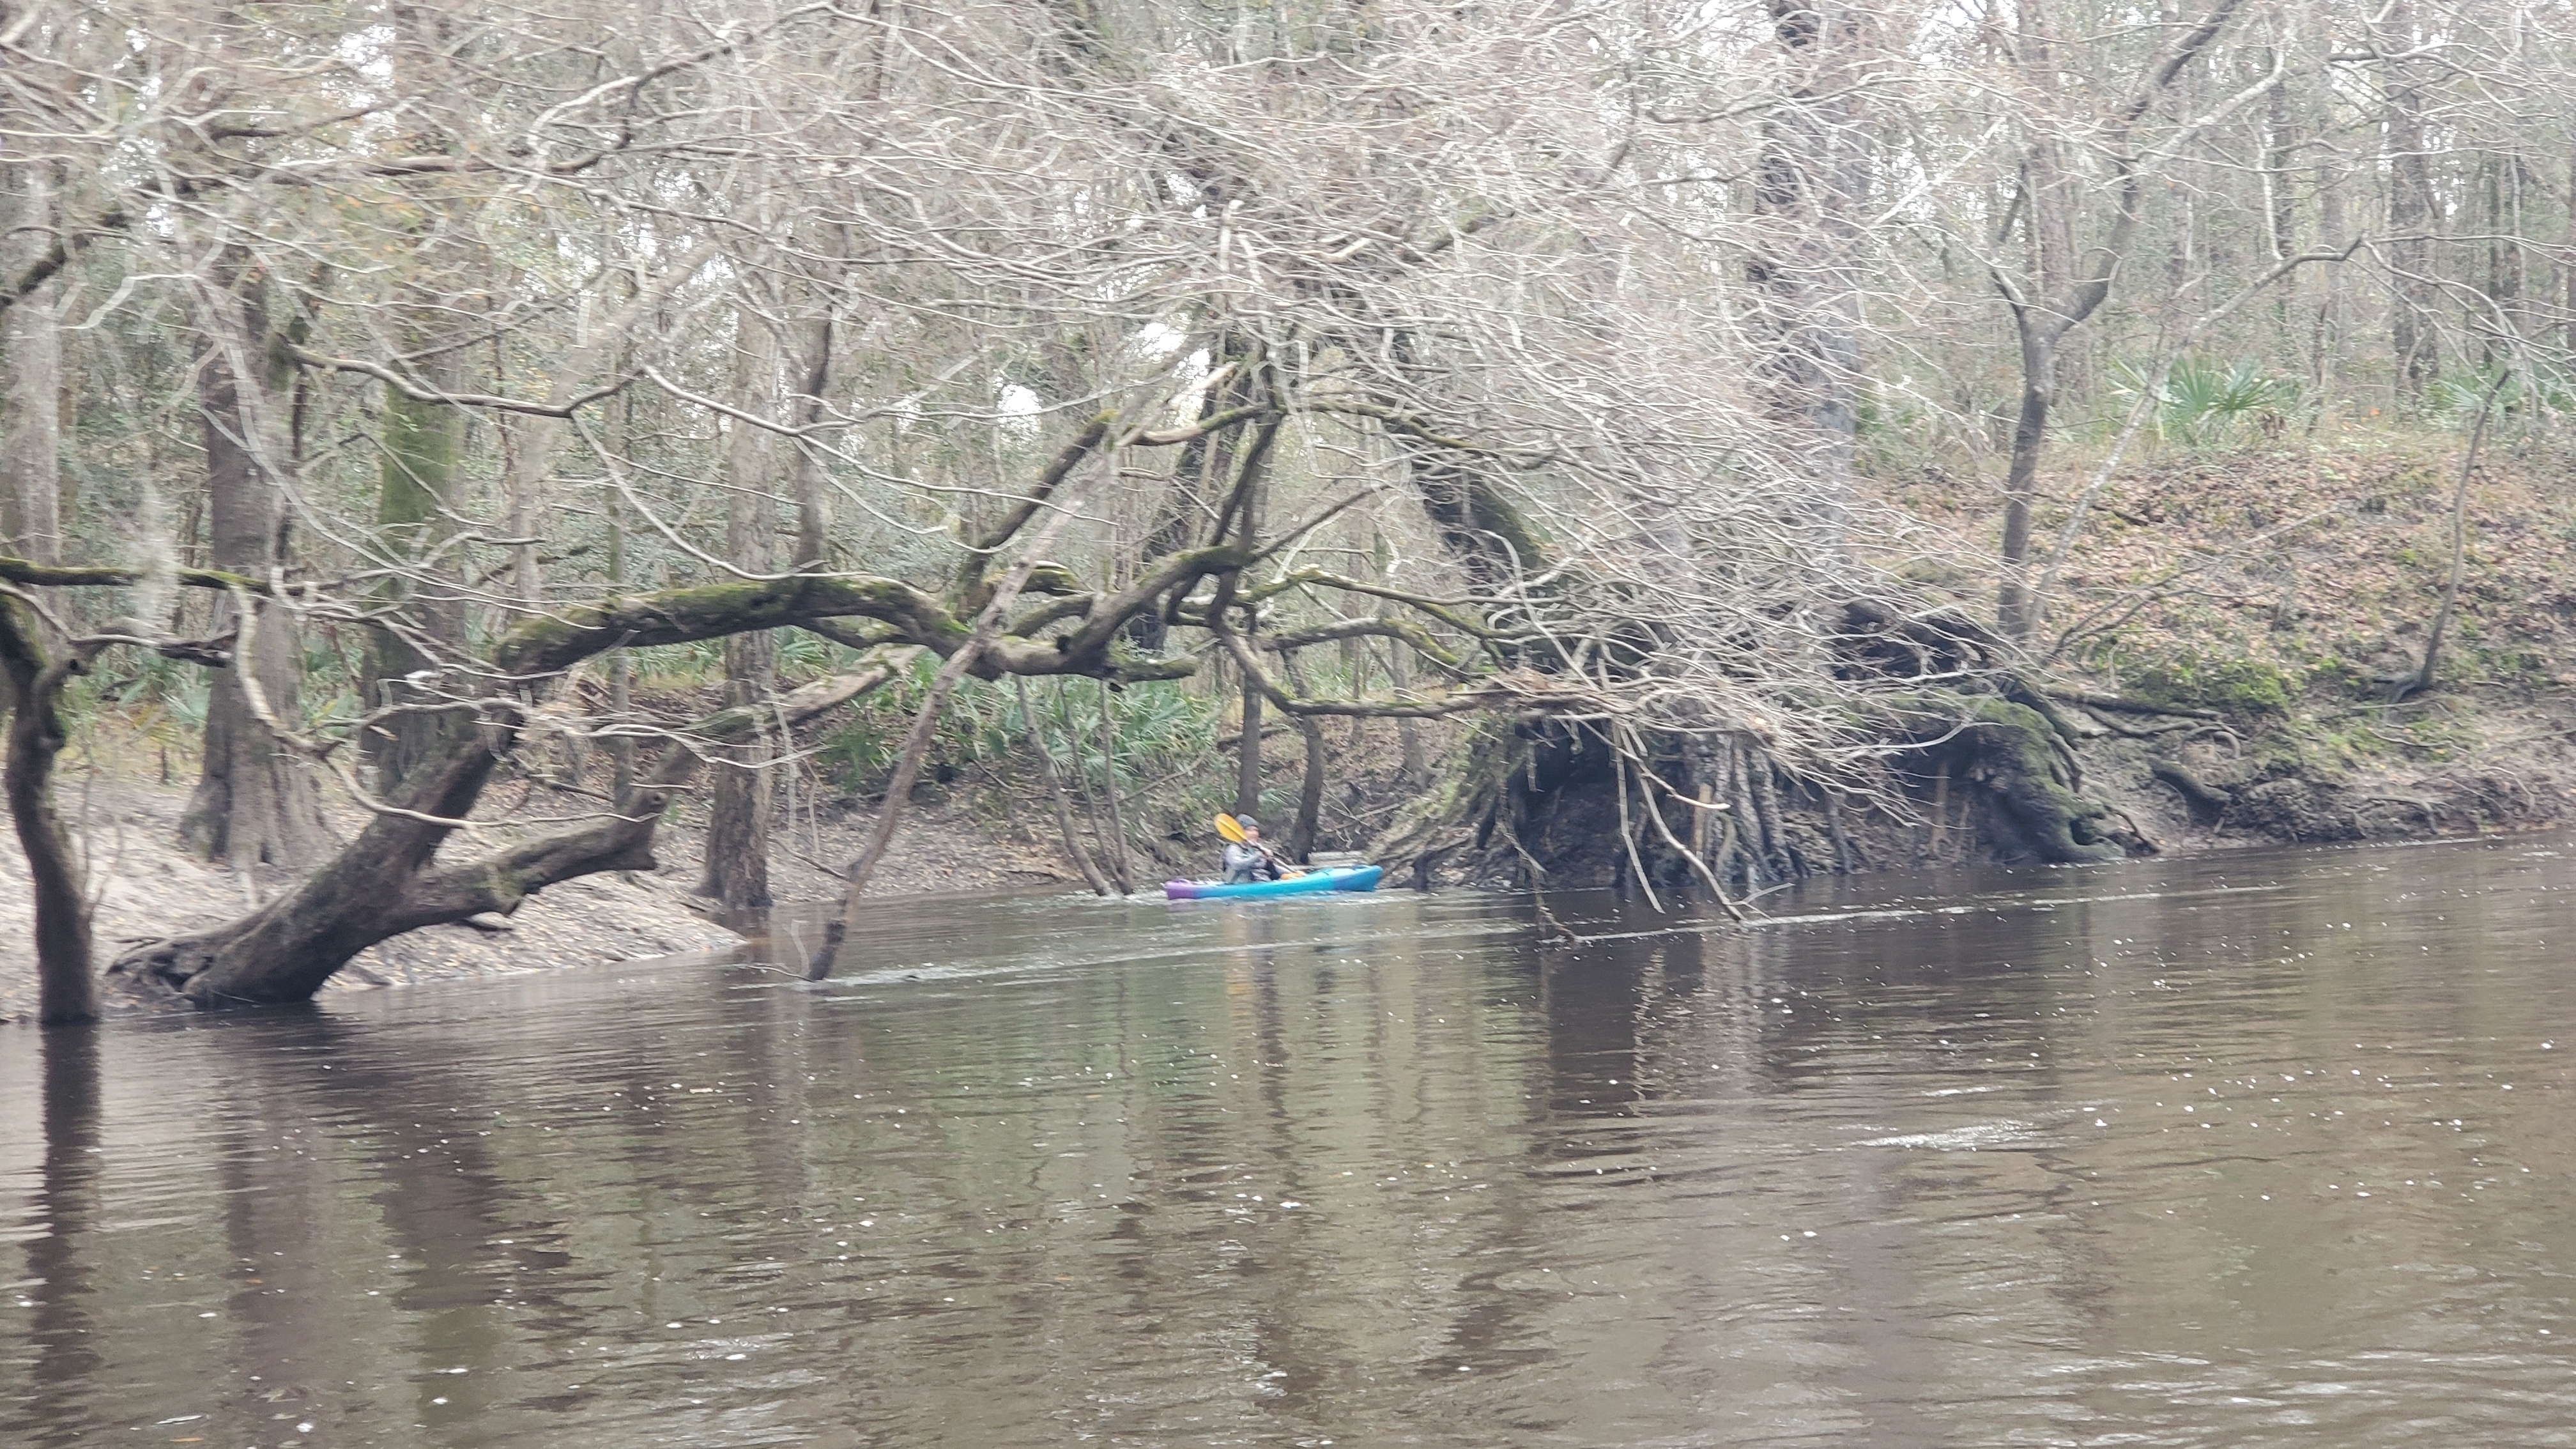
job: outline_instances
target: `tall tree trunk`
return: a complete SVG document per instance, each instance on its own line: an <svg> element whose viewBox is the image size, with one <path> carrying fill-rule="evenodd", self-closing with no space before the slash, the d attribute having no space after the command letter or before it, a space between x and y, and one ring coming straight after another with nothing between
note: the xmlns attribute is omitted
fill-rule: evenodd
<svg viewBox="0 0 2576 1449"><path fill-rule="evenodd" d="M17 302L7 311L4 341L6 370L5 418L0 419L6 449L0 449L0 549L42 563L61 563L65 538L59 477L61 362L57 314L58 283L48 282ZM8 168L20 191L15 221L22 233L0 248L12 274L43 249L53 221L46 172L42 164Z"/></svg>
<svg viewBox="0 0 2576 1449"><path fill-rule="evenodd" d="M2571 358L2576 358L2576 154L2571 154L2567 170L2566 201L2566 224L2560 251L2562 307L2565 320L2562 347Z"/></svg>
<svg viewBox="0 0 2576 1449"><path fill-rule="evenodd" d="M1774 34L1788 69L1788 94L1767 119L1753 197L1760 241L1747 267L1766 340L1756 380L1767 409L1788 429L1798 466L1819 482L1825 516L1817 521L1828 548L1841 546L1856 428L1860 377L1859 213L1869 179L1861 70L1864 12L1843 0L1769 0Z"/></svg>
<svg viewBox="0 0 2576 1449"><path fill-rule="evenodd" d="M774 812L770 763L774 754L767 731L723 753L715 773L700 893L732 909L762 908L771 902L766 860ZM744 571L765 574L774 569L777 514L770 463L774 453L764 431L733 419L727 444L727 550L732 562ZM746 309L737 324L735 394L738 406L763 415L772 411L778 399L778 349L770 329ZM726 704L754 707L769 698L775 684L776 645L769 630L728 636L724 646Z"/></svg>
<svg viewBox="0 0 2576 1449"><path fill-rule="evenodd" d="M1103 796L1110 847L1109 856L1110 867L1122 891L1133 891L1138 885L1132 865L1123 819L1117 769L1119 742L1113 693L1106 683L1099 685L1099 707L1103 765Z"/></svg>
<svg viewBox="0 0 2576 1449"><path fill-rule="evenodd" d="M800 570L820 568L827 564L831 515L829 487L821 453L801 441L796 445L795 494L797 513L793 563ZM807 429L818 425L824 416L826 394L831 383L835 325L827 306L807 324L801 367L801 394L796 408L798 425Z"/></svg>
<svg viewBox="0 0 2576 1449"><path fill-rule="evenodd" d="M609 651L610 722L615 731L607 745L612 764L612 798L623 798L634 783L635 739L628 730L632 702L633 662L627 650L620 648ZM608 581L612 596L623 594L626 581L623 506L613 494L606 502L608 521Z"/></svg>
<svg viewBox="0 0 2576 1449"><path fill-rule="evenodd" d="M1998 621L2002 634L2017 640L2027 639L2037 626L2040 612L2024 575L2028 564L2038 487L2038 475L2055 388L2055 345L2052 320L2022 308L2015 318L2019 336L2022 383L2004 490L2006 504L1999 552L2007 573L1999 591Z"/></svg>
<svg viewBox="0 0 2576 1449"><path fill-rule="evenodd" d="M1238 767L1234 807L1234 814L1258 817L1263 778L1261 748L1263 700L1256 683L1247 677L1241 686L1242 730L1238 751Z"/></svg>
<svg viewBox="0 0 2576 1449"><path fill-rule="evenodd" d="M456 710L439 708L441 657L458 653L466 637L465 604L454 579L458 561L441 547L455 534L460 513L465 420L461 410L442 402L421 400L387 389L377 515L379 544L388 563L406 570L403 580L387 586L386 600L396 605L393 621L374 630L367 664L365 702L370 709L402 708L371 725L361 741L382 792L390 795L422 762L435 756L448 730L461 726ZM454 392L461 365L452 351L421 364L415 375L428 391Z"/></svg>
<svg viewBox="0 0 2576 1449"><path fill-rule="evenodd" d="M1429 781L1430 771L1421 725L1411 717L1397 720L1400 771L1407 786L1418 788ZM1410 691L1412 680L1411 648L1399 640L1389 648L1390 687L1400 697Z"/></svg>
<svg viewBox="0 0 2576 1449"><path fill-rule="evenodd" d="M257 685L273 718L292 720L301 669L300 646L291 613L256 599L251 650L211 677L200 779L180 823L181 839L198 855L243 869L263 863L301 869L313 862L324 843L315 785L250 705L245 679ZM285 561L287 519L273 470L285 466L290 445L277 425L279 404L291 382L289 364L268 319L262 279L256 276L218 278L205 326L212 343L199 374L199 399L206 449L210 562L216 568L260 579ZM216 633L238 604L228 597L217 604Z"/></svg>
<svg viewBox="0 0 2576 1449"><path fill-rule="evenodd" d="M1247 672L1241 693L1242 731L1238 752L1238 769L1234 814L1259 817L1263 779L1261 739L1264 698L1256 680ZM1258 548L1260 507L1259 485L1256 480L1247 490L1242 505L1241 536L1247 548ZM1247 643L1253 642L1258 607L1248 610L1244 632Z"/></svg>
<svg viewBox="0 0 2576 1449"><path fill-rule="evenodd" d="M61 689L78 667L73 657L49 658L41 643L35 613L14 599L0 597L0 675L11 710L7 728L5 769L0 778L29 872L34 898L40 1022L51 1024L90 1020L97 1012L90 912L81 857L51 799L52 766L68 738L60 707Z"/></svg>
<svg viewBox="0 0 2576 1449"><path fill-rule="evenodd" d="M2311 370L2318 397L2328 400L2338 394L2349 342L2343 303L2343 267L2321 267ZM2340 250L2347 242L2343 204L2343 174L2328 163L2320 163L2316 169L2319 216L2319 247L2325 250Z"/></svg>
<svg viewBox="0 0 2576 1449"><path fill-rule="evenodd" d="M2438 228L2424 120L2425 98L2420 62L2393 61L2386 63L2386 108L2382 124L2389 169L2389 254L2396 297L2391 310L2391 343L2399 402L2413 402L2439 373L2437 252L2432 233ZM2389 10L2383 49L2402 52L2416 45L2417 27L2409 0L2394 0Z"/></svg>

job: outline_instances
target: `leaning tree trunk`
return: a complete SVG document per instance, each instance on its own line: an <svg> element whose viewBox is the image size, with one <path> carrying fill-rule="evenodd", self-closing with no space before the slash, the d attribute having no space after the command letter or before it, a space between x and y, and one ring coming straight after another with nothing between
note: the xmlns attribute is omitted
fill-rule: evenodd
<svg viewBox="0 0 2576 1449"><path fill-rule="evenodd" d="M701 894L731 909L759 908L771 904L767 862L773 812L770 741L765 730L746 743L724 750L712 785ZM766 574L773 568L777 507L772 495L766 434L738 420L731 421L727 452L727 548L732 562L747 573ZM768 630L727 637L724 647L726 705L757 708L775 688L776 645ZM745 311L737 328L735 393L744 409L766 412L776 400L777 350L769 328Z"/></svg>
<svg viewBox="0 0 2576 1449"><path fill-rule="evenodd" d="M894 677L901 660L880 655L853 673L822 681L755 708L726 709L689 727L692 738L667 745L655 767L603 817L509 845L478 858L442 865L435 858L452 831L443 821L465 817L516 734L516 712L495 709L474 728L450 731L436 754L418 764L393 802L399 809L376 814L357 839L288 893L244 917L209 930L137 947L119 959L112 973L148 991L168 992L201 1006L306 1000L361 951L400 934L489 912L510 913L546 886L606 870L654 870L653 837L668 804L692 781L711 745L724 743L783 718L790 725L814 719Z"/></svg>
<svg viewBox="0 0 2576 1449"><path fill-rule="evenodd" d="M252 706L247 687L256 685L272 719L292 719L300 672L300 649L291 614L263 600L226 598L218 606L216 634L244 602L257 610L249 652L211 678L200 780L180 821L181 838L200 856L242 868L264 863L301 869L319 855L324 840L315 785ZM286 520L274 474L288 446L275 426L275 403L291 383L279 339L270 336L261 283L256 277L215 294L229 313L206 319L214 345L201 371L200 403L206 447L210 555L214 568L264 580L284 559ZM248 379L235 369L257 369Z"/></svg>

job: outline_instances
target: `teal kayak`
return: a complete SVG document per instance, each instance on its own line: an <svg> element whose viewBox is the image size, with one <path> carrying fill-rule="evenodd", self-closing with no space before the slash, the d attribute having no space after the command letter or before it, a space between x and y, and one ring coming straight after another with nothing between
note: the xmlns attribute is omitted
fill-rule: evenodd
<svg viewBox="0 0 2576 1449"><path fill-rule="evenodd" d="M1242 883L1171 881L1165 887L1167 898L1177 900L1281 896L1332 891L1363 892L1374 890L1382 876L1382 867L1367 865L1322 868L1295 877Z"/></svg>

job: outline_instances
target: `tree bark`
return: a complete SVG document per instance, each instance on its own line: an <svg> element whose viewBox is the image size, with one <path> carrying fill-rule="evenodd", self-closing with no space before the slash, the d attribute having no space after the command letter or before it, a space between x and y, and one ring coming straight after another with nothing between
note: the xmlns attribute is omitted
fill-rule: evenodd
<svg viewBox="0 0 2576 1449"><path fill-rule="evenodd" d="M820 452L800 441L796 446L795 489L797 512L794 563L800 571L826 567L831 516L829 483ZM796 410L799 426L812 429L824 417L824 398L830 384L836 328L828 310L824 310L807 324L803 365L802 393Z"/></svg>
<svg viewBox="0 0 2576 1449"><path fill-rule="evenodd" d="M2571 154L2566 171L2565 227L2562 239L2559 268L2562 297L2562 315L2565 319L2561 347L2570 354L2576 356L2576 154Z"/></svg>
<svg viewBox="0 0 2576 1449"><path fill-rule="evenodd" d="M1753 199L1759 247L1747 268L1766 342L1755 380L1768 410L1786 427L1797 455L1791 462L1819 480L1826 516L1816 521L1824 546L1839 550L1845 525L1861 376L1857 214L1869 180L1861 85L1864 11L1841 0L1770 0L1774 35L1788 68L1788 92L1766 121Z"/></svg>
<svg viewBox="0 0 2576 1449"><path fill-rule="evenodd" d="M1261 745L1262 715L1262 696L1252 681L1246 678L1241 691L1242 732L1239 738L1234 813L1259 818L1263 778Z"/></svg>
<svg viewBox="0 0 2576 1449"><path fill-rule="evenodd" d="M41 563L60 563L64 557L60 457L61 352L56 310L59 284L48 282L10 308L5 321L6 377L5 455L0 461L0 541L20 556ZM49 232L53 219L44 165L13 166L21 190L16 224L38 238ZM20 262L31 249L23 240L0 246L0 257Z"/></svg>
<svg viewBox="0 0 2576 1449"><path fill-rule="evenodd" d="M1298 715L1293 717L1303 739L1303 761L1298 804L1288 843L1288 855L1302 865L1311 857L1319 831L1320 813L1329 765L1327 742L1320 720L1310 715Z"/></svg>
<svg viewBox="0 0 2576 1449"><path fill-rule="evenodd" d="M1109 845L1110 870L1122 891L1133 891L1138 885L1132 865L1124 825L1118 780L1119 741L1113 693L1105 684L1099 690L1100 722L1104 771L1103 790Z"/></svg>
<svg viewBox="0 0 2576 1449"><path fill-rule="evenodd" d="M417 769L443 754L443 740L459 722L454 708L440 708L439 675L446 656L459 651L466 637L465 601L454 583L455 559L441 548L456 532L465 421L462 411L443 402L416 400L390 387L385 394L383 451L378 498L378 541L388 563L404 570L405 578L385 591L394 616L374 630L367 664L364 705L373 710L398 709L370 726L363 735L364 754L376 769L379 791L391 795ZM419 380L428 390L453 391L460 374L456 354L446 352L419 367Z"/></svg>
<svg viewBox="0 0 2576 1449"><path fill-rule="evenodd" d="M1247 673L1241 696L1242 734L1239 748L1234 814L1259 817L1263 779L1261 740L1263 696L1254 679ZM1240 481L1240 537L1248 550L1258 548L1261 507L1261 480L1257 475ZM1248 610L1244 634L1250 639L1257 624L1257 615Z"/></svg>
<svg viewBox="0 0 2576 1449"><path fill-rule="evenodd" d="M765 733L723 752L712 790L701 894L731 909L753 909L771 904L766 857L774 813L769 763L774 753ZM771 493L771 450L766 432L733 419L727 441L727 551L732 562L747 573L766 574L774 568L777 509ZM737 325L735 393L739 405L749 411L768 413L777 399L777 347L769 328L745 309ZM776 645L767 630L729 636L724 646L726 704L754 708L775 690Z"/></svg>
<svg viewBox="0 0 2576 1449"><path fill-rule="evenodd" d="M2424 80L2417 62L2393 61L2386 63L2384 134L2389 175L2389 254L2396 297L2390 313L2391 343L2400 402L2412 402L2439 373L2440 359L2438 324L2439 283L2434 274L2437 258L2433 240L2438 204L2433 188L2424 119ZM2401 52L2414 48L2418 32L2411 2L2395 0L2388 12L2383 48Z"/></svg>
<svg viewBox="0 0 2576 1449"><path fill-rule="evenodd" d="M244 677L257 685L273 716L291 721L301 672L300 646L291 612L253 596L252 649L211 678L200 779L180 822L181 839L199 856L243 870L260 863L302 869L318 856L324 843L322 819L315 784L250 706ZM235 275L207 288L213 303L205 326L213 344L199 371L199 402L206 448L209 554L214 568L262 580L285 562L287 518L272 470L282 466L288 445L277 426L276 403L290 384L288 364L267 316L262 279ZM217 604L215 633L222 633L237 604L229 594ZM236 368L254 368L259 375L244 379Z"/></svg>
<svg viewBox="0 0 2576 1449"><path fill-rule="evenodd" d="M81 857L49 794L53 765L68 738L60 707L61 688L81 666L76 654L50 659L42 646L34 613L15 599L0 597L0 679L5 679L10 710L4 771L0 778L30 876L34 898L40 1022L48 1025L90 1020L97 1015L97 991L92 959L92 926Z"/></svg>
<svg viewBox="0 0 2576 1449"><path fill-rule="evenodd" d="M1403 781L1416 789L1429 780L1431 772L1419 722L1409 718L1397 720L1400 771ZM1389 650L1390 689L1399 697L1409 693L1412 682L1412 651L1401 641L1396 641Z"/></svg>

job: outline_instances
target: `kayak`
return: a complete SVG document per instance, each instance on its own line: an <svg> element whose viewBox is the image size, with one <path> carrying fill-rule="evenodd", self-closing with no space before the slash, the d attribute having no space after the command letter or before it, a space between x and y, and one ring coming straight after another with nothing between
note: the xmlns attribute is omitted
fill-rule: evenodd
<svg viewBox="0 0 2576 1449"><path fill-rule="evenodd" d="M1282 879L1235 883L1172 880L1165 885L1166 897L1173 900L1265 897L1334 891L1363 892L1374 890L1382 877L1383 868L1373 865L1322 868Z"/></svg>

